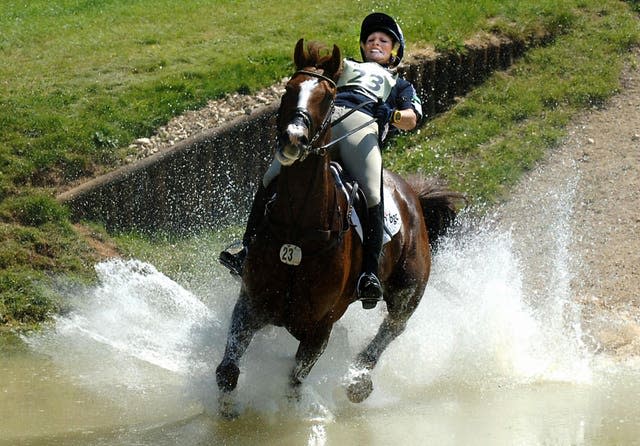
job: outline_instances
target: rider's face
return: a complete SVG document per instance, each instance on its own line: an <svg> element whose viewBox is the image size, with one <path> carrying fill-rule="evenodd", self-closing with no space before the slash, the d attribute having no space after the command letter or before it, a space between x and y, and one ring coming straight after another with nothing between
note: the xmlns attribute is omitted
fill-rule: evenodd
<svg viewBox="0 0 640 446"><path fill-rule="evenodd" d="M369 35L366 40L362 45L366 62L376 62L380 64L387 64L390 59L393 46L393 39L384 32L376 31Z"/></svg>

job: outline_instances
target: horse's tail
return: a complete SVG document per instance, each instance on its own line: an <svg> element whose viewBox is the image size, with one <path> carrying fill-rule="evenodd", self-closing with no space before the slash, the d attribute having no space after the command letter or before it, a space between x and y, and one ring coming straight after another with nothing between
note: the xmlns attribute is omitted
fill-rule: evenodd
<svg viewBox="0 0 640 446"><path fill-rule="evenodd" d="M459 209L460 205L465 206L468 202L467 197L463 194L451 190L440 180L433 178L426 178L419 175L415 175L408 178L408 182L411 186L418 196L427 228L429 237L430 245L434 248L438 240L454 222Z"/></svg>

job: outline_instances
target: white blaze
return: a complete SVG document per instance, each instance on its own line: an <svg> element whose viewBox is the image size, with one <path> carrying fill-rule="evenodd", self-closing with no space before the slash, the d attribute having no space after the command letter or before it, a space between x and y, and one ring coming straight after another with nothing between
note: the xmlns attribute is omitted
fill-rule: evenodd
<svg viewBox="0 0 640 446"><path fill-rule="evenodd" d="M319 83L318 79L313 79L305 80L300 85L300 94L299 92L297 107L300 109L307 111L309 100L313 91ZM298 124L289 124L287 131L291 143L295 146L299 145L301 140L305 136L308 129ZM283 164L288 165L295 160L284 160L280 160ZM298 153L294 155L297 157Z"/></svg>

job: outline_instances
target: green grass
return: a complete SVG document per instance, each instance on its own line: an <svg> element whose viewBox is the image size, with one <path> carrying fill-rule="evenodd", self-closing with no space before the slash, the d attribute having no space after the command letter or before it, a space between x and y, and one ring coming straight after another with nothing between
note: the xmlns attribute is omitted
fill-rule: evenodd
<svg viewBox="0 0 640 446"><path fill-rule="evenodd" d="M399 17L411 49L431 44L440 49L461 49L466 39L491 30L523 38L545 31L557 36L552 44L530 50L510 71L497 73L446 113L430 121L417 133L401 137L385 155L388 166L401 172L421 171L440 174L477 201L493 202L527 169L531 168L563 134L563 127L578 110L601 105L619 88L618 77L627 50L638 41L637 1L597 0L482 0L471 2L444 0L389 2L341 2L315 1L301 9L298 2L163 0L66 0L18 2L9 0L0 3L0 241L0 323L20 323L41 320L57 307L46 286L54 274L69 273L90 276L95 254L68 223L65 211L52 200L54 190L76 180L117 166L126 154L130 140L150 134L171 117L232 91L252 92L290 74L292 48L299 37L339 44L347 56L358 56L357 38L360 19L374 8Z"/></svg>
<svg viewBox="0 0 640 446"><path fill-rule="evenodd" d="M131 140L148 135L171 117L231 91L252 91L270 84L290 72L292 46L299 37L335 42L348 54L357 55L358 22L372 7L359 1L341 2L317 1L301 10L298 2L287 0L276 3L257 1L125 1L35 0L30 2L4 1L0 7L0 52L3 62L0 66L3 94L0 101L0 197L9 195L22 187L59 185L115 165L122 159ZM496 17L505 32L525 34L539 28L555 28L569 16L576 1L513 2L492 0L472 2L435 1L405 1L393 6L380 3L379 9L388 10L401 18L409 42L416 44L428 42L440 47L459 47L465 38L495 25Z"/></svg>
<svg viewBox="0 0 640 446"><path fill-rule="evenodd" d="M495 73L487 82L466 96L448 112L426 123L418 133L402 137L386 157L389 165L399 172L437 172L448 179L455 187L468 193L477 201L493 203L504 193L506 186L513 184L523 172L533 167L564 134L563 128L577 111L602 106L610 96L619 90L619 75L629 48L638 42L638 20L623 21L619 17L628 17L624 3L612 2L591 9L585 8L572 19L571 32L560 35L552 45L532 49L508 71Z"/></svg>

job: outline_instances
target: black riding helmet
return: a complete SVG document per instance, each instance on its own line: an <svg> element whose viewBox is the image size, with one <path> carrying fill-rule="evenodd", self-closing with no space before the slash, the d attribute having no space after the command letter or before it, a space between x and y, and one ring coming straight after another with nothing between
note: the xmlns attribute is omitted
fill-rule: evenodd
<svg viewBox="0 0 640 446"><path fill-rule="evenodd" d="M396 67L402 59L405 45L404 37L400 27L393 18L383 13L372 13L363 20L360 33L360 44L365 43L370 34L377 31L382 31L388 34L394 39L394 52L389 64L390 67ZM365 55L361 45L360 50L364 60ZM395 44L397 44L397 48L395 48Z"/></svg>

